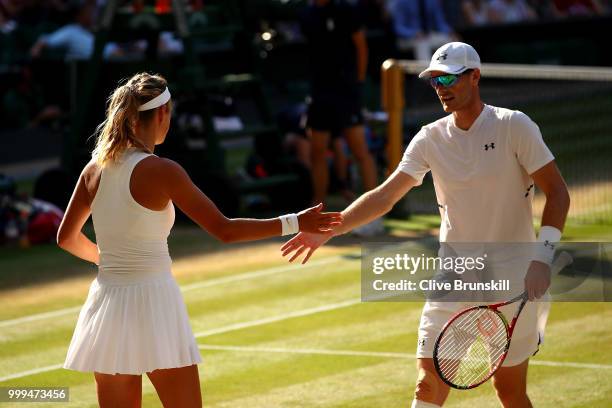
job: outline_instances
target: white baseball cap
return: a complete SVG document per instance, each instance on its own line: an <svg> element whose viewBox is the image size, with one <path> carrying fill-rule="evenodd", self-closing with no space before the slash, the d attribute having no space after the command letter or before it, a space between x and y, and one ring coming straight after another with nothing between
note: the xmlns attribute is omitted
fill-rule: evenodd
<svg viewBox="0 0 612 408"><path fill-rule="evenodd" d="M474 48L466 43L458 42L451 42L442 46L436 50L431 59L430 66L419 74L419 78L430 78L430 71L441 71L450 74L458 74L470 69L481 69L480 57Z"/></svg>

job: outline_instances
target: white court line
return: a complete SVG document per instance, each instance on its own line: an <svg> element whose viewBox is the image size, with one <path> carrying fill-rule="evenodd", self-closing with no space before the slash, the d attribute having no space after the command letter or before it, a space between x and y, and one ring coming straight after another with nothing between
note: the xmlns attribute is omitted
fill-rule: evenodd
<svg viewBox="0 0 612 408"><path fill-rule="evenodd" d="M64 364L57 364L44 367L29 370L18 373L13 374L6 376L0 378L0 382L2 382L20 378L45 372L51 371L62 368Z"/></svg>
<svg viewBox="0 0 612 408"><path fill-rule="evenodd" d="M341 302L302 310L268 318L260 319L254 321L235 324L198 333L195 337L204 337L227 332L256 326L288 319L295 317L299 317L350 306L355 304L360 303L361 299L354 299ZM412 359L416 357L412 354L404 353L386 353L333 350L301 349L303 354L315 354L314 351L319 351L319 354L323 354L342 353L338 355L354 355L364 356L366 352L368 356L374 356L390 358L401 358ZM531 360L529 364L544 366L597 369L612 369L612 364L597 364L570 362L559 362L540 360ZM0 382L11 380L58 369L63 365L58 364L13 374L4 377L0 377ZM255 347L251 348L231 346L210 346L204 345L200 348L225 347L237 352L240 347L241 351L272 352L295 352L290 349L281 349L269 348L268 350Z"/></svg>
<svg viewBox="0 0 612 408"><path fill-rule="evenodd" d="M196 333L195 336L197 338L210 336L229 332L277 322L293 318L306 316L322 312L334 310L350 306L361 303L361 299L359 298L336 303L300 310L279 315L246 322L238 323L215 329L212 329Z"/></svg>
<svg viewBox="0 0 612 408"><path fill-rule="evenodd" d="M25 316L18 318L7 320L0 321L0 328L5 327L16 325L23 323L61 316L78 312L82 306L77 306L68 308L60 309L54 311L35 314Z"/></svg>
<svg viewBox="0 0 612 408"><path fill-rule="evenodd" d="M228 346L203 344L198 347L204 350L234 351L241 352L276 353L299 354L319 355L342 356L372 357L389 358L417 359L415 354L392 352L374 352L350 350L318 349L302 349L266 347L234 346ZM561 367L592 369L612 369L612 364L581 363L573 362L561 362L530 359L530 365L542 366Z"/></svg>
<svg viewBox="0 0 612 408"><path fill-rule="evenodd" d="M350 306L361 302L361 299L352 299L345 301L301 310L280 315L262 319L246 322L234 324L201 332L195 335L197 337L204 337L228 332L284 320L296 317L305 316ZM59 364L30 370L9 375L4 377L0 377L0 382L2 382L54 370L63 367Z"/></svg>
<svg viewBox="0 0 612 408"><path fill-rule="evenodd" d="M241 352L277 353L297 354L316 355L345 356L368 357L393 358L416 359L416 355L412 354L393 352L374 352L351 350L319 349L296 349L263 347L231 346L215 345L203 344L198 347L204 350L234 351Z"/></svg>
<svg viewBox="0 0 612 408"><path fill-rule="evenodd" d="M299 264L292 264L279 266L261 270L248 272L236 275L207 280L202 281L182 286L181 287L182 292L234 282L247 280L275 274L288 272L299 269L321 266L343 260L342 256L335 256L314 261L305 265Z"/></svg>
<svg viewBox="0 0 612 408"><path fill-rule="evenodd" d="M534 359L530 359L530 364L542 366L559 367L581 368L596 369L612 369L612 364L603 364L589 363L567 362L561 362L541 360Z"/></svg>
<svg viewBox="0 0 612 408"><path fill-rule="evenodd" d="M242 281L280 273L288 272L299 269L316 267L336 262L344 259L340 256L334 256L310 262L304 265L298 264L291 264L248 272L228 277L217 278L194 283L181 286L181 292L186 292L202 288L215 286L233 282ZM29 315L13 319L0 321L0 328L7 327L24 323L62 316L78 312L82 306L76 306L43 313Z"/></svg>

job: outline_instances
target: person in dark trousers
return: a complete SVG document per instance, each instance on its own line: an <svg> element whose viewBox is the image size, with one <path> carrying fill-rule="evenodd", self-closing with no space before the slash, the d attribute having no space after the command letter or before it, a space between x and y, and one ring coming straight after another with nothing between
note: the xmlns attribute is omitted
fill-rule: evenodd
<svg viewBox="0 0 612 408"><path fill-rule="evenodd" d="M329 171L326 158L331 138L344 137L360 171L364 190L368 191L376 186L376 171L374 161L367 147L363 123L363 84L366 77L368 50L362 19L358 8L342 0L314 0L305 10L301 20L303 32L308 42L311 67L311 99L307 114L307 129L311 144L312 173L315 202L323 201L327 193L329 182ZM379 229L382 223L378 220L368 229Z"/></svg>

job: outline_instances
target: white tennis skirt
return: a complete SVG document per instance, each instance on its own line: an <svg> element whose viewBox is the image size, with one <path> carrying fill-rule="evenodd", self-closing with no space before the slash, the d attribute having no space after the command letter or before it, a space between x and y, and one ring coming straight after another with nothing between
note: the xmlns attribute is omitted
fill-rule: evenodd
<svg viewBox="0 0 612 408"><path fill-rule="evenodd" d="M149 274L145 277L123 279L106 276L99 274L91 285L87 299L81 311L68 351L64 368L86 372L95 372L111 374L141 374L158 369L182 367L200 363L202 359L189 323L187 311L179 287L170 272Z"/></svg>

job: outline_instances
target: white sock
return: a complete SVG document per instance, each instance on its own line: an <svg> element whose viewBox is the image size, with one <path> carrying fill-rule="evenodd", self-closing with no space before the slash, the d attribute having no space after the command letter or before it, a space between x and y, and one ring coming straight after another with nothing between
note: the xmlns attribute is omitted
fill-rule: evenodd
<svg viewBox="0 0 612 408"><path fill-rule="evenodd" d="M420 400L414 399L412 402L411 408L441 408L440 406L432 403L426 402Z"/></svg>

